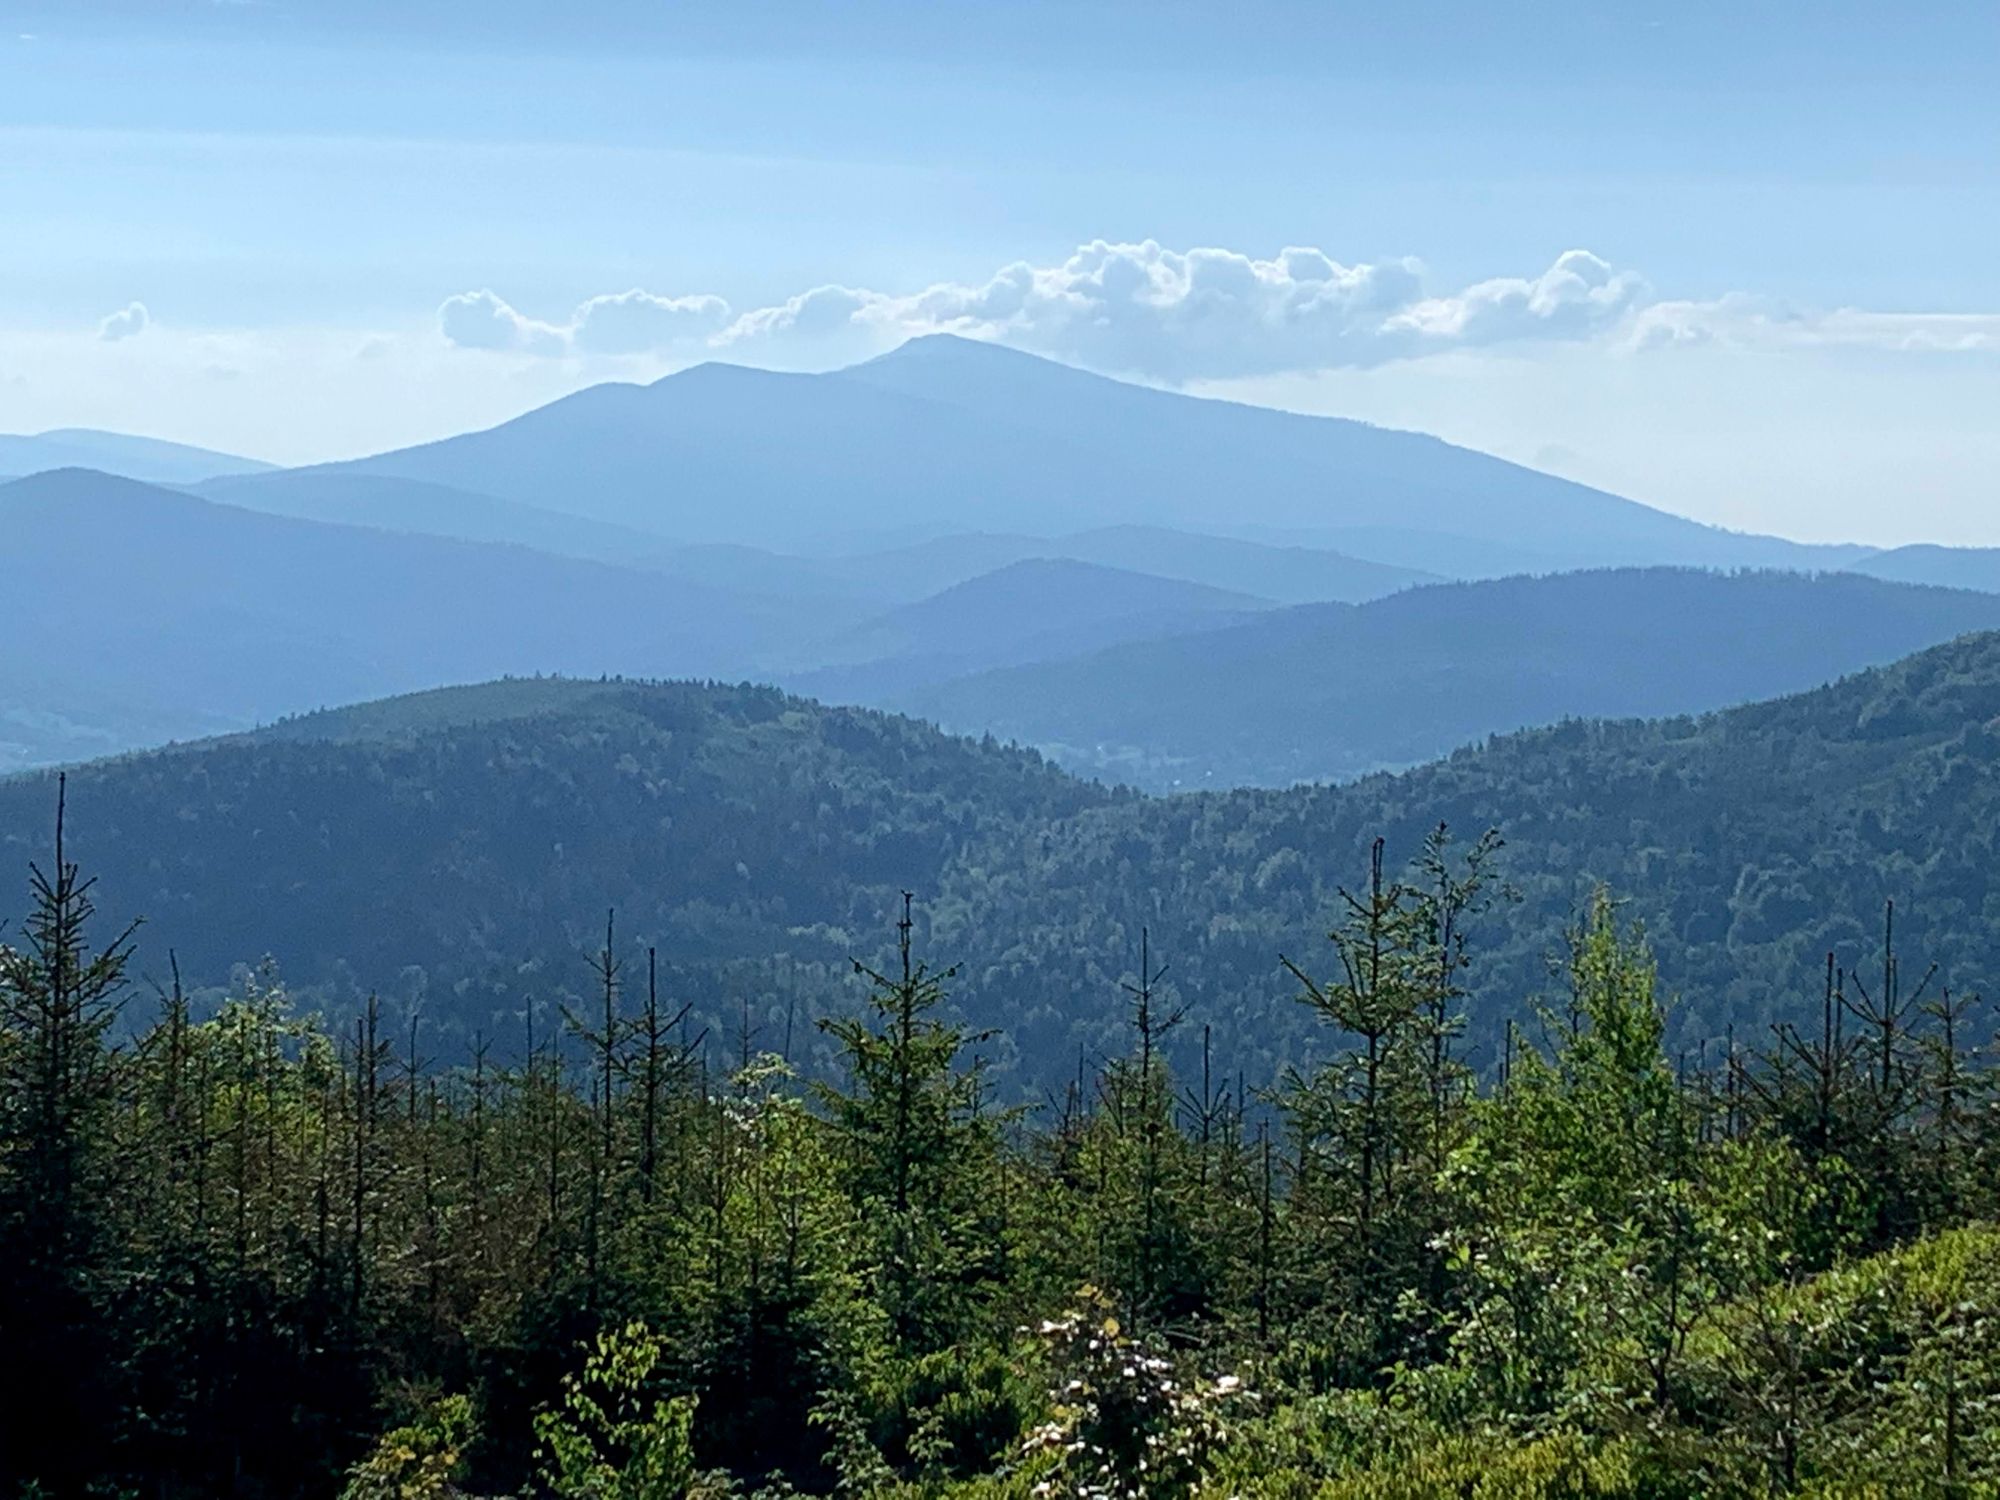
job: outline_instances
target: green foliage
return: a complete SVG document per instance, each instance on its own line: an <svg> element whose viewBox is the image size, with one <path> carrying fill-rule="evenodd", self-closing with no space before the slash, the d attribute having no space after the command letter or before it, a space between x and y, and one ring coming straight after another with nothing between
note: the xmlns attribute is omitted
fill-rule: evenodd
<svg viewBox="0 0 2000 1500"><path fill-rule="evenodd" d="M1694 1345L1696 1386L1730 1421L1728 1432L1780 1487L1827 1495L1885 1493L1951 1497L2000 1493L2000 1445L1995 1439L2000 1402L2000 1234L1982 1225L1951 1232L1884 1255L1855 1260L1806 1282L1757 1288L1727 1307Z"/></svg>
<svg viewBox="0 0 2000 1500"><path fill-rule="evenodd" d="M997 1145L997 1122L979 1111L979 1078L960 1062L968 1040L963 1028L938 1016L951 970L937 973L913 956L912 896L905 892L899 929L898 967L889 975L855 964L871 984L866 1017L827 1018L821 1025L835 1040L848 1075L847 1088L821 1090L829 1118L842 1144L847 1186L872 1247L878 1301L887 1313L891 1352L903 1359L933 1352L954 1344L968 1330L973 1296L989 1271L980 1186L989 1174Z"/></svg>
<svg viewBox="0 0 2000 1500"><path fill-rule="evenodd" d="M695 1492L697 1476L690 1434L695 1404L686 1397L661 1397L655 1393L655 1376L664 1353L662 1343L640 1322L634 1321L617 1330L600 1333L587 1352L582 1372L564 1377L561 1403L535 1417L542 1480L555 1500L681 1500Z"/></svg>
<svg viewBox="0 0 2000 1500"><path fill-rule="evenodd" d="M64 780L58 780L52 863L30 865L31 909L18 946L0 945L0 1350L0 1493L34 1479L60 1490L80 1490L95 1454L111 1438L110 1412L121 1397L113 1351L113 1290L123 1272L109 1200L118 1176L116 1117L122 1079L109 1041L126 981L132 928L93 950L94 884L66 854Z"/></svg>
<svg viewBox="0 0 2000 1500"><path fill-rule="evenodd" d="M1277 1500L1436 1500L1447 1495L1455 1500L1724 1500L1720 1492L1675 1481L1649 1464L1643 1451L1628 1443L1601 1443L1567 1432L1513 1444L1475 1437L1448 1439L1397 1457L1393 1464L1318 1481L1281 1473L1255 1476L1237 1493Z"/></svg>
<svg viewBox="0 0 2000 1500"><path fill-rule="evenodd" d="M1673 1401L1675 1372L1690 1332L1731 1288L1735 1253L1730 1230L1748 1224L1742 1173L1793 1169L1736 1143L1697 1152L1697 1121L1661 1050L1664 1025L1651 957L1638 938L1623 931L1608 896L1600 892L1570 946L1568 1007L1542 1017L1557 1042L1550 1058L1524 1047L1510 1059L1504 1086L1478 1109L1470 1136L1450 1166L1449 1189L1462 1196L1452 1250L1465 1304L1449 1335L1463 1369L1501 1410L1558 1414L1615 1409L1640 1399L1663 1411Z"/></svg>
<svg viewBox="0 0 2000 1500"><path fill-rule="evenodd" d="M463 1452L471 1435L473 1421L472 1404L466 1396L448 1396L427 1407L413 1423L385 1432L370 1455L350 1470L340 1500L448 1500L464 1470Z"/></svg>

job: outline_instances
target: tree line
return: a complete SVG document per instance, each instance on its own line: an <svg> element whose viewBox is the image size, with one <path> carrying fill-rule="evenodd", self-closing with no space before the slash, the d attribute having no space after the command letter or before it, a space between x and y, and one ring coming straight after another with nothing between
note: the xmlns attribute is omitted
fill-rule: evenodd
<svg viewBox="0 0 2000 1500"><path fill-rule="evenodd" d="M1318 952L1282 955L1304 1007L1326 1031L1325 1061L1245 1081L1210 1046L1146 940L1121 996L1129 1045L1025 1105L998 1092L981 1060L995 1042L952 1016L953 971L921 953L907 895L888 964L858 967L865 1003L819 1022L840 1066L824 1080L797 1075L782 1036L709 1037L607 917L586 1003L522 1015L519 1039L476 1038L466 1058L435 1058L421 1013L300 1014L268 972L201 1014L174 983L143 1027L124 1018L136 929L105 925L57 811L53 858L31 870L31 906L0 954L0 1496L646 1497L695 1495L1160 1496L1991 1494L2000 1482L2000 1239L1987 1227L2000 1186L2000 1109L1979 1006L1932 971L1905 972L1889 912L1876 969L1825 968L1799 1021L1670 1056L1665 1009L1642 937L1600 893L1557 958L1556 1001L1523 1010L1494 1063L1475 1072L1462 1041L1482 919L1505 894L1502 842L1435 831L1399 870L1378 841Z"/></svg>

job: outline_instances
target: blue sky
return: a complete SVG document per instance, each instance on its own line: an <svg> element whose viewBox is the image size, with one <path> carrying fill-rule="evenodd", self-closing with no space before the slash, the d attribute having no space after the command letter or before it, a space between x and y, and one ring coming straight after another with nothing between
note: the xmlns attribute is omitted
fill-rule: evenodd
<svg viewBox="0 0 2000 1500"><path fill-rule="evenodd" d="M2000 541L2000 91L2000 6L1374 4L605 4L0 0L0 430L111 425L297 461L363 451L493 421L597 378L646 378L708 356L803 367L836 364L928 327L950 326L1162 384L1426 428L1705 518L1807 536Z"/></svg>

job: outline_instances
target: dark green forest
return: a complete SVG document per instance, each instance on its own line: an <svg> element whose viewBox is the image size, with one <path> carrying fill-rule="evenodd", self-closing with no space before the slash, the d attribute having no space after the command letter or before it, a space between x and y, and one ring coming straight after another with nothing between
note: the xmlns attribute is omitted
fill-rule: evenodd
<svg viewBox="0 0 2000 1500"><path fill-rule="evenodd" d="M997 1095L1036 1103L1122 1048L1122 987L1136 977L1141 929L1170 966L1162 990L1210 1029L1214 1052L1253 1081L1322 1059L1329 1041L1296 1006L1281 958L1309 952L1376 836L1410 852L1436 824L1504 831L1506 896L1482 917L1479 967L1467 980L1467 1056L1488 1067L1522 1005L1560 990L1549 963L1600 884L1615 890L1657 954L1670 1051L1692 1057L1812 1011L1824 954L1853 969L1869 961L1885 901L1898 899L1907 940L1970 988L1984 983L2000 925L1993 845L2000 804L2000 636L1974 636L1814 692L1700 718L1564 724L1496 739L1413 771L1345 785L1148 798L1069 778L1029 754L862 710L823 707L758 687L521 681L428 694L298 719L258 734L100 763L73 773L72 835L100 875L105 910L147 919L130 1016L153 1012L175 954L187 994L211 1005L268 955L300 1003L346 1019L373 993L399 1025L416 1010L442 1059L460 1063L478 1035L518 1063L531 1010L541 1031L585 998L607 908L634 950L657 949L662 992L691 1007L714 1069L728 1062L721 1038L747 1027L808 1077L829 1077L836 1049L815 1023L856 1003L850 958L885 963L900 890L917 890L922 941L959 964L950 1013L974 1032ZM0 855L20 867L46 847L50 777L0 780ZM1200 1039L1190 1026L1165 1042L1175 1068L1196 1066Z"/></svg>
<svg viewBox="0 0 2000 1500"><path fill-rule="evenodd" d="M898 897L886 960L862 964L816 1026L829 1066L807 1079L748 1012L716 1049L609 914L589 963L593 985L527 1031L511 1062L483 1037L453 1058L419 1009L321 1016L257 973L209 1008L172 987L143 1025L129 1017L143 929L122 924L76 859L57 783L51 829L0 964L0 1492L10 1496L589 1497L789 1496L1358 1497L1965 1496L2000 1494L2000 1241L1990 1226L2000 1165L2000 1086L1980 1005L1910 947L1887 908L1867 965L1822 959L1810 1008L1691 1062L1672 1053L1654 956L1608 893L1593 895L1562 944L1549 999L1512 1008L1505 1046L1482 1068L1467 1058L1465 1010L1509 882L1509 847L1435 827L1394 860L1374 841L1321 914L1324 938L1282 959L1295 1022L1319 1035L1318 1060L1244 1081L1145 933L1131 978L1107 1004L1118 1044L1031 1108L1008 1103L981 1062L997 1041L955 1019L947 1000L966 978ZM1072 788L1021 758L991 758L1009 792L1060 802ZM1198 1036L1198 1066L1170 1066L1168 1042Z"/></svg>

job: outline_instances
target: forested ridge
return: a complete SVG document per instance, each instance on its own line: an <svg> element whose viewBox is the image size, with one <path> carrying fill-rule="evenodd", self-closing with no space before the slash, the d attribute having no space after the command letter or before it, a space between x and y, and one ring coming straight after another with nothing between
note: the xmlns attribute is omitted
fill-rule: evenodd
<svg viewBox="0 0 2000 1500"><path fill-rule="evenodd" d="M603 911L614 907L632 950L657 948L663 983L714 1039L749 1016L767 1037L790 1027L796 1065L820 1077L833 1059L812 1023L851 1002L850 957L881 962L900 889L917 890L925 939L961 963L954 1013L997 1036L983 1049L999 1093L1035 1099L1118 1046L1119 988L1135 976L1141 927L1172 965L1165 985L1252 1079L1310 1061L1322 1040L1293 1007L1279 956L1304 951L1376 836L1407 852L1436 824L1503 831L1510 896L1481 919L1482 965L1469 982L1467 1047L1486 1062L1522 1001L1550 991L1549 961L1601 882L1618 892L1658 953L1673 1050L1709 1048L1809 1007L1823 954L1859 964L1884 901L1899 899L1909 940L1971 986L1984 985L1997 930L1993 846L2000 796L2000 636L1974 636L1815 692L1695 719L1567 723L1494 740L1418 770L1339 786L1146 798L1074 780L1025 753L862 710L826 708L758 687L521 681L414 696L292 721L256 735L96 764L72 773L73 837L101 873L106 910L148 919L136 1012L165 984L172 949L189 991L206 1003L265 955L309 1003L349 1016L371 992L397 1014L416 1004L454 1061L480 1032L511 1058L531 1006L547 1015L586 994ZM0 852L19 865L44 847L52 781L32 776L0 781ZM1192 1032L1168 1042L1177 1066L1193 1064Z"/></svg>

